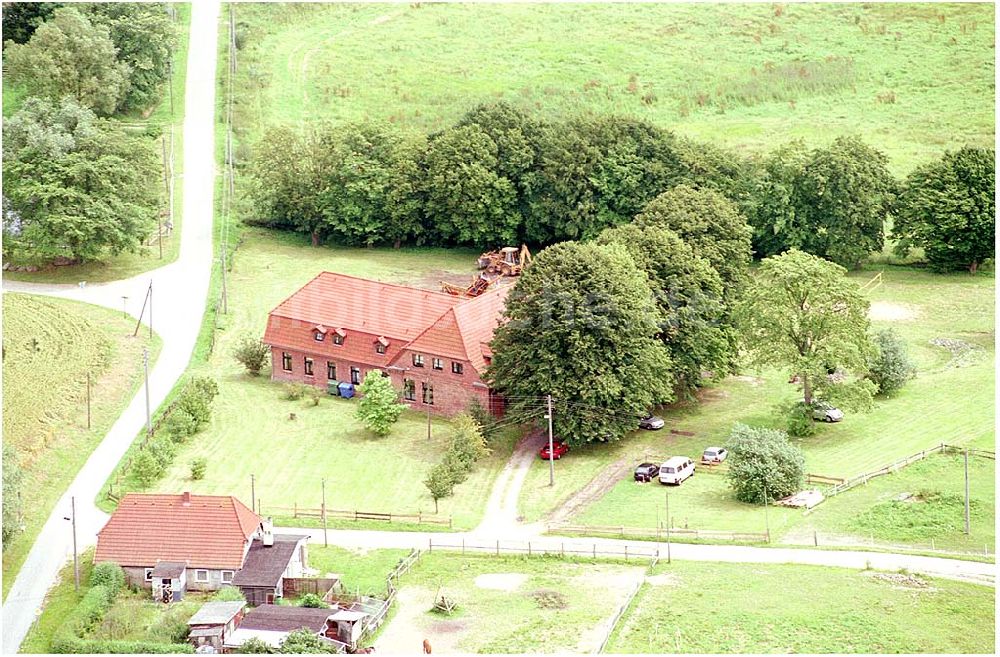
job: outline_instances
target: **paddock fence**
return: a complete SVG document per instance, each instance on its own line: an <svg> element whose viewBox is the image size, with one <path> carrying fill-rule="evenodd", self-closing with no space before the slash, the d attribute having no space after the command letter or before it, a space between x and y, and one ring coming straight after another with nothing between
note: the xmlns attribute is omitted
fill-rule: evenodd
<svg viewBox="0 0 1000 657"><path fill-rule="evenodd" d="M428 552L438 550L468 554L516 555L560 557L575 556L580 557L622 559L626 561L633 559L648 560L659 557L659 547L654 544L648 546L623 546L619 549L593 543L589 546L576 542L567 543L550 540L512 541L471 541L463 539L457 542L451 542L436 540L432 537L428 539Z"/></svg>
<svg viewBox="0 0 1000 657"><path fill-rule="evenodd" d="M586 536L607 536L617 538L653 538L658 541L665 541L669 537L692 539L704 539L745 543L764 543L769 542L769 536L767 532L745 532L666 527L662 523L655 527L602 526L592 525L576 525L565 523L548 523L546 527L546 532Z"/></svg>
<svg viewBox="0 0 1000 657"><path fill-rule="evenodd" d="M337 519L355 521L377 521L389 523L400 522L405 523L434 525L452 528L452 516L439 516L435 514L383 512L378 512L358 510L346 510L326 509L325 514L326 520ZM322 520L324 516L323 507L301 507L296 504L292 506L266 506L258 505L258 510L261 515L298 519Z"/></svg>

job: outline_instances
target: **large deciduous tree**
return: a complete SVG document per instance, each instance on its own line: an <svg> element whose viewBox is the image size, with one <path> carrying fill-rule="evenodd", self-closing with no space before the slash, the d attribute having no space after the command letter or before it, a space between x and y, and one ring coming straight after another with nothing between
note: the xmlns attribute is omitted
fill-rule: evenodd
<svg viewBox="0 0 1000 657"><path fill-rule="evenodd" d="M497 330L492 344L493 360L487 375L493 386L508 398L511 414L538 419L539 398L550 393L559 405L553 421L556 434L568 441L616 440L636 427L636 418L655 404L672 400L669 353L657 338L657 312L646 277L621 246L567 242L551 246L539 253L509 294L505 314L508 321Z"/></svg>
<svg viewBox="0 0 1000 657"><path fill-rule="evenodd" d="M127 64L118 60L116 47L105 25L92 23L81 11L72 7L61 7L54 12L51 18L37 28L26 44L9 44L4 53L5 64L11 80L26 84L34 95L55 100L68 94L99 115L112 115L118 108L128 89L130 69Z"/></svg>
<svg viewBox="0 0 1000 657"><path fill-rule="evenodd" d="M804 474L804 458L799 448L790 443L786 434L781 431L736 424L725 444L730 453L727 479L737 499L743 502L754 504L765 504L797 492L803 484Z"/></svg>
<svg viewBox="0 0 1000 657"><path fill-rule="evenodd" d="M816 394L823 398L834 384L828 375L838 370L863 373L873 352L869 336L868 304L857 284L845 276L846 270L839 265L797 250L791 250L781 255L765 259L744 291L735 313L746 351L754 365L786 367L799 377L806 404L811 404Z"/></svg>
<svg viewBox="0 0 1000 657"><path fill-rule="evenodd" d="M922 247L929 263L937 271L967 270L974 273L983 260L995 257L995 153L993 149L966 147L956 152L945 153L939 161L918 167L907 177L892 230L898 239L897 250L905 252L914 246Z"/></svg>
<svg viewBox="0 0 1000 657"><path fill-rule="evenodd" d="M857 268L866 256L883 248L885 222L889 218L895 198L896 183L887 167L888 158L881 152L865 144L857 137L838 137L829 147L814 150L805 164L795 185L795 203L796 221L806 233L797 238L802 250L827 258L847 268Z"/></svg>
<svg viewBox="0 0 1000 657"><path fill-rule="evenodd" d="M50 2L2 2L2 33L5 47L8 42L22 44L28 41L39 25L49 18L55 10L63 4Z"/></svg>
<svg viewBox="0 0 1000 657"><path fill-rule="evenodd" d="M377 370L370 370L366 375L364 380L360 387L362 397L356 409L356 415L368 430L378 437L383 437L389 434L392 426L399 418L406 405L398 403L398 393L393 387L389 378Z"/></svg>
<svg viewBox="0 0 1000 657"><path fill-rule="evenodd" d="M128 66L128 85L120 105L123 109L141 109L149 107L160 95L160 89L170 70L170 59L177 42L177 30L167 11L166 3L110 2L88 3L80 9L85 11L93 24L105 26L117 51L117 60Z"/></svg>
<svg viewBox="0 0 1000 657"><path fill-rule="evenodd" d="M810 229L802 223L802 218L796 211L796 186L800 180L804 166L810 155L803 141L794 141L764 156L759 163L753 193L754 199L747 213L747 219L753 230L753 248L756 257L763 258L779 254L791 248L804 249L810 237Z"/></svg>
<svg viewBox="0 0 1000 657"><path fill-rule="evenodd" d="M5 127L3 194L7 205L4 220L5 253L46 258L66 255L78 261L99 260L111 254L137 250L154 226L159 203L159 173L158 159L148 138L129 134L114 123L97 120L85 110L65 101L58 106L37 99L28 103Z"/></svg>
<svg viewBox="0 0 1000 657"><path fill-rule="evenodd" d="M700 383L703 371L712 371L717 377L726 374L731 356L730 328L725 319L722 279L706 259L699 256L672 230L655 226L641 228L633 223L603 231L597 241L602 244L618 244L625 248L638 267L646 273L658 310L658 335L667 347L673 364L674 384L678 391L690 395Z"/></svg>
<svg viewBox="0 0 1000 657"><path fill-rule="evenodd" d="M646 205L641 214L636 217L636 222L640 227L653 226L670 229L678 235L700 256L706 259L719 274L728 292L737 290L743 282L751 259L751 229L732 201L713 189L696 189L686 184L682 184L658 196Z"/></svg>

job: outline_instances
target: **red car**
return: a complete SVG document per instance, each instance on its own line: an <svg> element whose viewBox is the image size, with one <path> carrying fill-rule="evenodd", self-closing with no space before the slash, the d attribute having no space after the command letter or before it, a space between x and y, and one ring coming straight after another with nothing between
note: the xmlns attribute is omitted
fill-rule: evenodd
<svg viewBox="0 0 1000 657"><path fill-rule="evenodd" d="M558 460L568 451L568 445L564 442L560 441L556 441L553 443L552 458ZM550 458L549 446L547 442L542 448L539 453L540 458L548 461Z"/></svg>

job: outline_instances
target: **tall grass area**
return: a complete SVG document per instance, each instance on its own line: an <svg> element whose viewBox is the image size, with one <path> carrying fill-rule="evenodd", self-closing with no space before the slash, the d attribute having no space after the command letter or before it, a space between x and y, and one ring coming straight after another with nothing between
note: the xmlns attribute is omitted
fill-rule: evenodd
<svg viewBox="0 0 1000 657"><path fill-rule="evenodd" d="M132 338L135 321L111 310L79 302L8 293L3 295L3 441L17 450L24 472L21 494L24 530L3 545L3 595L7 594L39 531L68 485L142 384L142 349L148 346L153 363L162 345L158 335L149 340L146 330ZM91 376L91 428L87 429L86 384L88 371Z"/></svg>
<svg viewBox="0 0 1000 657"><path fill-rule="evenodd" d="M79 593L75 589L73 564L71 560L60 570L58 582L47 592L43 610L29 630L21 646L20 653L31 654L48 654L52 652L51 641L64 622L66 617L82 599L88 590L90 577L93 567L94 549L90 548L79 555L80 585Z"/></svg>
<svg viewBox="0 0 1000 657"><path fill-rule="evenodd" d="M131 130L140 132L144 130L162 131L167 141L168 155L170 151L170 131L173 126L174 210L172 233L163 239L162 259L158 243L140 246L136 252L127 252L108 257L106 261L59 267L45 266L47 261L34 262L19 259L17 264L34 264L44 267L36 272L3 272L3 278L40 283L52 283L75 284L81 281L93 283L112 281L131 277L173 262L179 256L183 218L183 130L185 103L185 89L189 43L190 7L189 3L174 3L177 14L178 46L174 52L172 65L173 107L172 115L167 83L163 85L162 96L154 107L111 118L124 122ZM6 117L16 112L28 91L23 87L14 88L5 80L3 84L4 97L2 114ZM167 199L162 178L150 181L163 196L163 208L167 207ZM158 139L155 146L158 153L161 147ZM13 92L9 100L7 92Z"/></svg>
<svg viewBox="0 0 1000 657"><path fill-rule="evenodd" d="M608 645L610 653L993 653L995 637L995 590L991 587L911 575L853 571L812 566L681 562L656 566L654 576L643 585Z"/></svg>
<svg viewBox="0 0 1000 657"><path fill-rule="evenodd" d="M993 321L995 284L991 276L937 275L909 268L887 268L883 275L883 284L868 292L876 317L873 328L893 327L906 341L919 373L896 397L877 400L875 410L866 414L850 414L837 425L821 425L816 436L794 440L804 451L807 472L846 478L879 468L898 459L942 443L994 449L994 376ZM548 487L548 465L536 461L526 479L520 505L527 520L539 519L566 502L572 494L616 462L621 460L620 481L573 519L588 524L652 527L665 516L663 494L631 482L631 469L647 455L698 457L707 446L723 445L734 423L783 428L778 406L799 397L797 386L787 383L788 372L771 370L731 378L704 390L698 403L682 403L662 409L667 426L659 432L637 431L618 445L595 445L573 450L557 464L555 488ZM671 514L678 524L700 529L764 530L760 508L733 501L723 477L703 472L671 492ZM778 510L772 514L772 531L781 532L795 522L793 512ZM861 284L875 272L852 273ZM930 342L947 337L951 350ZM690 436L670 433L670 429L694 433Z"/></svg>
<svg viewBox="0 0 1000 657"><path fill-rule="evenodd" d="M454 4L416 3L408 5L340 4L237 5L241 57L239 114L251 140L266 124L380 119L432 132L451 124L474 105L501 99L551 119L577 113L617 113L643 118L690 136L747 151L767 151L795 138L822 145L838 134L853 133L887 153L897 175L961 144L992 145L994 138L994 16L989 4Z"/></svg>

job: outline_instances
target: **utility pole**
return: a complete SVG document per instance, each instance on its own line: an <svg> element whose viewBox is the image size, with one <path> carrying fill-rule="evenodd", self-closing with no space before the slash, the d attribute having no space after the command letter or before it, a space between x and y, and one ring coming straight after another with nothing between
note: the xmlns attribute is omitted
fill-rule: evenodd
<svg viewBox="0 0 1000 657"><path fill-rule="evenodd" d="M87 428L90 429L91 427L91 375L89 371L87 373L87 387L86 391L87 395Z"/></svg>
<svg viewBox="0 0 1000 657"><path fill-rule="evenodd" d="M767 495L766 480L763 485L764 505L765 519L766 539L769 544L770 542L769 520L768 513L768 497Z"/></svg>
<svg viewBox="0 0 1000 657"><path fill-rule="evenodd" d="M74 577L75 591L79 593L79 577L78 556L76 534L75 500L75 499L75 495L71 499L71 517L64 517L64 520L72 522L73 546L74 570Z"/></svg>
<svg viewBox="0 0 1000 657"><path fill-rule="evenodd" d="M965 534L970 535L970 506L969 483L969 452L967 447L964 453L964 466L965 488Z"/></svg>
<svg viewBox="0 0 1000 657"><path fill-rule="evenodd" d="M172 118L174 115L173 89L172 68L172 58L173 54L171 49L167 60L169 93L170 113Z"/></svg>
<svg viewBox="0 0 1000 657"><path fill-rule="evenodd" d="M665 502L666 524L667 561L669 565L671 562L670 533L671 524L669 510L669 493L668 489L665 489Z"/></svg>
<svg viewBox="0 0 1000 657"><path fill-rule="evenodd" d="M548 435L549 457L550 480L549 485L550 487L554 486L554 455L553 432L552 398L550 393L547 397L547 412L546 416L548 423Z"/></svg>
<svg viewBox="0 0 1000 657"><path fill-rule="evenodd" d="M255 490L255 475L251 473L251 504L252 510L256 502Z"/></svg>
<svg viewBox="0 0 1000 657"><path fill-rule="evenodd" d="M324 535L324 547L328 547L327 517L326 513L325 492L325 478L321 480L322 490L322 516Z"/></svg>
<svg viewBox="0 0 1000 657"><path fill-rule="evenodd" d="M144 347L143 350L143 357L145 389L146 414L147 436L151 436L152 432L150 408L150 398L148 376L148 348Z"/></svg>
<svg viewBox="0 0 1000 657"><path fill-rule="evenodd" d="M153 337L153 283L151 279L148 290L149 304L149 337L151 341Z"/></svg>
<svg viewBox="0 0 1000 657"><path fill-rule="evenodd" d="M165 202L169 210L170 192L170 175L168 171L166 141L165 136L161 136L161 145L163 168L163 176L165 187ZM158 214L158 234L157 238L159 249L159 258L163 259L163 246L162 241L163 237L162 222L162 214Z"/></svg>

